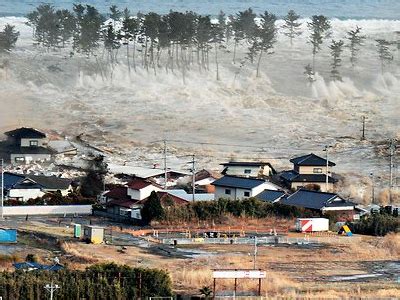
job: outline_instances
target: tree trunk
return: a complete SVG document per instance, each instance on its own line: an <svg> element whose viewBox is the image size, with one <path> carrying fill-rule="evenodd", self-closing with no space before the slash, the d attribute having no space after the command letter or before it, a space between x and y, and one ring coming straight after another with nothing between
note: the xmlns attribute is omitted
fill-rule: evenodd
<svg viewBox="0 0 400 300"><path fill-rule="evenodd" d="M259 72L261 60L262 58L263 50L260 50L259 58L258 59L257 68L256 77L259 77Z"/></svg>
<svg viewBox="0 0 400 300"><path fill-rule="evenodd" d="M219 75L219 71L218 56L218 49L216 41L214 44L215 44L215 55L216 71L216 80L218 81L220 80Z"/></svg>

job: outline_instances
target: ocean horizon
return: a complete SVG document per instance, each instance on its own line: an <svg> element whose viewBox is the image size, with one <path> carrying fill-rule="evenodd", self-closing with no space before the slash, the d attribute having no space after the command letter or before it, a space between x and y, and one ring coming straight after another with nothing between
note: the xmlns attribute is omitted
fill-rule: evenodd
<svg viewBox="0 0 400 300"><path fill-rule="evenodd" d="M267 11L274 13L280 18L284 16L288 10L293 9L303 17L309 17L318 14L323 14L330 18L335 18L343 20L348 19L377 19L400 20L400 0L172 0L168 1L158 0L108 0L104 1L96 0L77 1L71 0L0 0L0 16L14 16L19 17L24 16L33 10L39 5L43 3L47 3L52 5L57 8L64 8L71 9L74 3L88 4L95 6L102 14L107 14L108 10L111 5L116 5L121 9L128 8L133 13L141 12L146 13L151 11L161 14L167 13L171 10L178 11L193 11L200 14L204 14L215 16L222 10L228 15L251 7L255 12L260 13Z"/></svg>

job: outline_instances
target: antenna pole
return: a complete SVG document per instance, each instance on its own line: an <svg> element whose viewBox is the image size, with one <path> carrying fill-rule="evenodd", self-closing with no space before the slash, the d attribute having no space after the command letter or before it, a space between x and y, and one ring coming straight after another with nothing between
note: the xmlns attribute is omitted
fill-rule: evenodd
<svg viewBox="0 0 400 300"><path fill-rule="evenodd" d="M4 159L1 159L1 219L4 219Z"/></svg>
<svg viewBox="0 0 400 300"><path fill-rule="evenodd" d="M164 157L164 189L167 189L167 182L168 178L167 169L167 144L165 139L164 142L164 149L163 153Z"/></svg>
<svg viewBox="0 0 400 300"><path fill-rule="evenodd" d="M192 173L192 200L194 203L195 199L195 170L196 172L195 167L195 156L193 153L192 158L192 171L191 169Z"/></svg>

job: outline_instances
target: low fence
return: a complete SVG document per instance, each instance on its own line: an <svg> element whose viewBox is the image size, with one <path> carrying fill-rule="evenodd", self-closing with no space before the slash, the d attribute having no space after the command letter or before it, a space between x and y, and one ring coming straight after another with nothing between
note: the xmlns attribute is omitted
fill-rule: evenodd
<svg viewBox="0 0 400 300"><path fill-rule="evenodd" d="M92 215L92 205L37 205L33 206L3 206L3 216L24 216L29 215L27 216L42 215Z"/></svg>
<svg viewBox="0 0 400 300"><path fill-rule="evenodd" d="M356 241L360 241L362 237L353 237L340 236L336 234L335 236L323 237L314 237L306 236L303 238L291 238L283 236L279 236L257 237L256 241L257 245L284 244L295 244L299 245L320 244L344 244L353 243ZM203 244L255 244L255 238L238 237L232 238L208 238L198 237L196 238L166 238L160 239L161 243L171 245L180 245Z"/></svg>

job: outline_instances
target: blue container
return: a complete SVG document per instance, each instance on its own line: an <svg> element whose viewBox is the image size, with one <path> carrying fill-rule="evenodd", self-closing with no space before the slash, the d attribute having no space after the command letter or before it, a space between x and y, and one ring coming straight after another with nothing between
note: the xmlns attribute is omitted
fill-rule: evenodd
<svg viewBox="0 0 400 300"><path fill-rule="evenodd" d="M0 243L16 243L17 241L17 230L15 229L0 229Z"/></svg>

